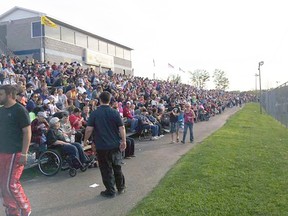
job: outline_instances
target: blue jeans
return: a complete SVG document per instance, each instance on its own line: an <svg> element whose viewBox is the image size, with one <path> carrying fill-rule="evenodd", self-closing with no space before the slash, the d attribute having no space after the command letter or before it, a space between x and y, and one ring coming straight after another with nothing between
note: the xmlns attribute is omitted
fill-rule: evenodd
<svg viewBox="0 0 288 216"><path fill-rule="evenodd" d="M193 132L193 123L189 122L188 123L184 123L184 126L183 139L182 141L185 142L187 131L189 127L190 137L190 141L191 143L194 139Z"/></svg>
<svg viewBox="0 0 288 216"><path fill-rule="evenodd" d="M145 125L144 124L143 129L147 129L145 128L150 129L151 129L152 134L153 138L154 136L158 136L159 132L159 126L157 125Z"/></svg>
<svg viewBox="0 0 288 216"><path fill-rule="evenodd" d="M88 159L84 152L82 147L80 143L75 143L77 142L69 144L63 145L61 147L61 151L64 153L69 155L70 156L78 158L81 162L82 163L84 163L88 161Z"/></svg>
<svg viewBox="0 0 288 216"><path fill-rule="evenodd" d="M127 119L128 124L130 124L130 127L131 131L135 131L138 125L138 119L132 118L134 119Z"/></svg>

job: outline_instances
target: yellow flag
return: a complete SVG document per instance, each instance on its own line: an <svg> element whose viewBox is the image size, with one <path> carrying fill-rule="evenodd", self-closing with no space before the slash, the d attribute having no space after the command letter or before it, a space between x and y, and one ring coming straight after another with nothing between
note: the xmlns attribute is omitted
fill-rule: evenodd
<svg viewBox="0 0 288 216"><path fill-rule="evenodd" d="M45 16L42 16L41 19L41 24L44 25L54 28L57 28L57 25Z"/></svg>

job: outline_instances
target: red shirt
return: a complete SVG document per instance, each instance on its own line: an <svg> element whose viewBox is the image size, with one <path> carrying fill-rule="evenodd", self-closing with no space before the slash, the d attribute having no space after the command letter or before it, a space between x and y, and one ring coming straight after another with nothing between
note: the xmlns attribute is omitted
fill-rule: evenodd
<svg viewBox="0 0 288 216"><path fill-rule="evenodd" d="M126 105L123 109L123 116L129 118L129 119L133 119L133 117L131 113L131 111Z"/></svg>
<svg viewBox="0 0 288 216"><path fill-rule="evenodd" d="M69 120L72 127L73 128L76 130L77 130L81 129L82 125L81 116L77 116L73 114L72 113L69 117Z"/></svg>
<svg viewBox="0 0 288 216"><path fill-rule="evenodd" d="M195 115L193 110L191 110L187 113L188 112L184 112L184 123L194 123L194 121Z"/></svg>

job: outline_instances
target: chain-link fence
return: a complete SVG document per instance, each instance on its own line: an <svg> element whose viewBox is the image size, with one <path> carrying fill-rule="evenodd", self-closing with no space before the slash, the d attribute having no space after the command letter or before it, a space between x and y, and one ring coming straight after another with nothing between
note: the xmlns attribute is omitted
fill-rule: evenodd
<svg viewBox="0 0 288 216"><path fill-rule="evenodd" d="M287 127L288 127L288 82L287 82L282 85L272 90L267 91L262 93L261 102L263 107L269 115L273 116L273 117Z"/></svg>

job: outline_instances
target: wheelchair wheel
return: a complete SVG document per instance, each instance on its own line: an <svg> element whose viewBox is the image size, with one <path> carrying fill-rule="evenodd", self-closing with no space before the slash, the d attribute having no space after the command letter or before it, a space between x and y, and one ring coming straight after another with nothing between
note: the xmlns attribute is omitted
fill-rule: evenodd
<svg viewBox="0 0 288 216"><path fill-rule="evenodd" d="M64 171L68 170L70 167L68 162L65 158L63 161L62 159L62 163L61 170Z"/></svg>
<svg viewBox="0 0 288 216"><path fill-rule="evenodd" d="M40 155L38 161L38 167L41 173L46 176L52 176L58 173L62 166L62 160L58 153L55 151L51 150L47 150Z"/></svg>
<svg viewBox="0 0 288 216"><path fill-rule="evenodd" d="M74 168L70 168L69 170L69 174L71 177L75 177L77 174L77 170Z"/></svg>
<svg viewBox="0 0 288 216"><path fill-rule="evenodd" d="M79 169L83 172L85 172L88 168L88 166L83 166Z"/></svg>

